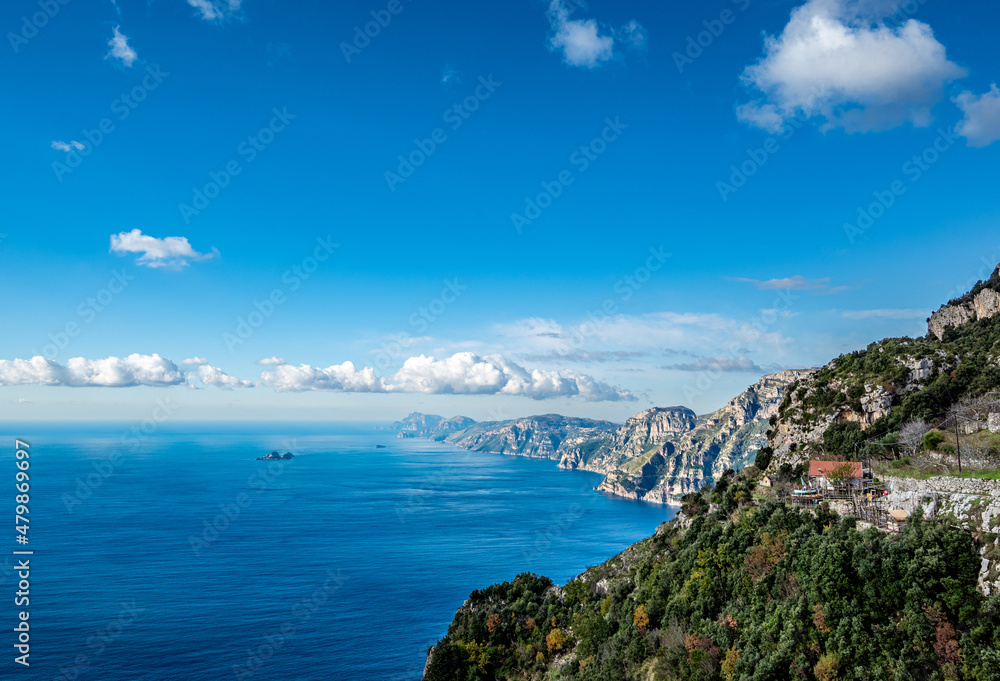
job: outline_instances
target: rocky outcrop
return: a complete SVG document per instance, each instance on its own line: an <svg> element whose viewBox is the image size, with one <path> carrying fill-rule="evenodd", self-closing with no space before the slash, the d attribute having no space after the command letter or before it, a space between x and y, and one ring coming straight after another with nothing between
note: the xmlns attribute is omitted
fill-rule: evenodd
<svg viewBox="0 0 1000 681"><path fill-rule="evenodd" d="M889 509L900 508L912 514L920 507L927 516L945 518L951 523L969 530L978 544L981 561L979 589L985 596L1000 592L1000 481L949 477L936 477L925 480L906 478L887 477L882 480L888 488L889 494L886 498Z"/></svg>
<svg viewBox="0 0 1000 681"><path fill-rule="evenodd" d="M281 454L276 451L272 451L267 455L259 457L255 460L272 461L289 460L295 457L292 453Z"/></svg>
<svg viewBox="0 0 1000 681"><path fill-rule="evenodd" d="M683 496L718 478L725 469L741 469L753 461L759 449L766 444L769 419L776 415L786 390L792 383L809 375L809 371L784 371L761 379L722 408L708 415L696 417L688 409L650 410L634 417L614 436L611 450L603 456L618 463L597 489L614 495L656 503L677 504Z"/></svg>
<svg viewBox="0 0 1000 681"><path fill-rule="evenodd" d="M774 452L768 471L773 473L784 464L797 465L822 454L824 433L834 424L857 423L863 432L892 412L904 395L923 388L939 374L951 372L962 362L959 357L942 349L930 349L910 339L889 339L869 346L862 354L867 355L865 362L857 362L849 356L836 359L802 379L789 393L787 402L781 408L777 422L772 430L769 445ZM888 372L896 376L889 381L883 376L865 372L865 363L874 363L876 354L881 365L896 369Z"/></svg>
<svg viewBox="0 0 1000 681"><path fill-rule="evenodd" d="M990 280L977 286L967 295L942 307L932 315L928 322L928 332L939 340L943 340L946 330L953 328L957 328L978 320L991 318L1000 313L1000 265L998 265Z"/></svg>

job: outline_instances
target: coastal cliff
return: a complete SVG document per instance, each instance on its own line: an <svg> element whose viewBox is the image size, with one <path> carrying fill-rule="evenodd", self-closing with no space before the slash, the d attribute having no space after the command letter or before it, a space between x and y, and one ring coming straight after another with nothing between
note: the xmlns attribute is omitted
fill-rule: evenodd
<svg viewBox="0 0 1000 681"><path fill-rule="evenodd" d="M615 436L612 453L619 456L615 466L597 489L619 496L655 503L677 504L684 495L718 479L726 469L739 470L753 462L759 449L766 444L769 419L775 417L789 385L810 375L809 371L790 370L763 377L717 411L697 418L690 410L675 408L668 410L650 410L633 417Z"/></svg>
<svg viewBox="0 0 1000 681"><path fill-rule="evenodd" d="M591 447L599 447L619 426L613 422L548 414L517 419L508 421L479 423L448 436L445 441L472 451L488 452L560 461L571 452L587 451Z"/></svg>
<svg viewBox="0 0 1000 681"><path fill-rule="evenodd" d="M393 425L401 437L425 437L444 441L469 450L555 460L564 468L597 472L606 476L597 489L613 495L660 504L679 504L681 497L715 480L727 469L741 469L753 461L757 452L766 442L767 421L774 416L788 386L809 375L808 371L789 370L763 377L716 412L701 416L683 406L651 408L633 416L623 426L610 422L549 414L505 421L476 423L464 417L448 419L416 413Z"/></svg>
<svg viewBox="0 0 1000 681"><path fill-rule="evenodd" d="M980 283L964 296L941 307L938 311L934 312L928 322L929 333L939 340L944 340L945 334L948 329L958 328L975 321L992 318L1000 313L1000 266L999 264L990 279Z"/></svg>
<svg viewBox="0 0 1000 681"><path fill-rule="evenodd" d="M889 338L870 344L867 348L841 356L792 385L780 407L759 464L773 475L786 465L786 472L814 458L884 459L888 453L898 450L898 439L905 424L926 423L931 426L949 417L954 408L1000 390L1000 265L988 281L978 283L965 295L941 307L928 321L928 335L920 338Z"/></svg>

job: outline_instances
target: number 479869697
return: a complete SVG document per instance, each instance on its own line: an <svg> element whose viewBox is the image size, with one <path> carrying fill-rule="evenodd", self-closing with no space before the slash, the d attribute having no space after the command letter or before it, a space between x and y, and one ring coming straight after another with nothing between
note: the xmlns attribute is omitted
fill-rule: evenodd
<svg viewBox="0 0 1000 681"><path fill-rule="evenodd" d="M28 505L30 498L29 494L30 488L28 471L30 467L30 444L16 439L16 463L17 467L16 478L16 488L18 493L15 498L16 504L16 541L23 545L28 543L29 513Z"/></svg>

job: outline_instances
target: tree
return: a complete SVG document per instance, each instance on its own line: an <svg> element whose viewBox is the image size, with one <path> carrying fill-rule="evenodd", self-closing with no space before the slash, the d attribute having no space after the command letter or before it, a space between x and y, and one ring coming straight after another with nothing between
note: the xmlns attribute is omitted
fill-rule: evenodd
<svg viewBox="0 0 1000 681"><path fill-rule="evenodd" d="M564 633L561 629L556 628L549 633L546 638L547 647L549 652L560 651L566 642L566 638Z"/></svg>
<svg viewBox="0 0 1000 681"><path fill-rule="evenodd" d="M639 629L643 635L649 626L649 617L645 605L640 604L633 613L633 622Z"/></svg>
<svg viewBox="0 0 1000 681"><path fill-rule="evenodd" d="M899 442L904 451L907 456L914 457L920 452L923 447L925 435L931 430L930 426L922 419L917 419L906 423L900 428L899 438Z"/></svg>
<svg viewBox="0 0 1000 681"><path fill-rule="evenodd" d="M850 463L843 463L835 468L827 477L832 484L838 488L843 486L855 477L854 470L854 466Z"/></svg>
<svg viewBox="0 0 1000 681"><path fill-rule="evenodd" d="M825 654L819 660L814 669L814 673L818 681L836 681L839 669L839 660L836 654Z"/></svg>

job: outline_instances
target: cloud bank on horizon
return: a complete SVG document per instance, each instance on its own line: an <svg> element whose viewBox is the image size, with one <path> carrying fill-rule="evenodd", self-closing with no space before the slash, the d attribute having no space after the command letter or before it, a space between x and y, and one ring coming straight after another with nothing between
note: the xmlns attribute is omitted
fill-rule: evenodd
<svg viewBox="0 0 1000 681"><path fill-rule="evenodd" d="M262 373L260 382L244 380L228 374L199 357L186 359L180 364L195 367L187 374L173 362L157 354L147 355L133 354L123 358L113 357L97 360L73 358L64 365L41 356L30 359L0 360L0 386L37 384L46 386L123 388L134 387L210 386L225 389L268 386L279 392L404 393L423 394L504 395L528 397L535 400L576 397L589 401L636 401L631 392L617 388L575 371L529 370L499 355L480 357L467 351L440 360L423 355L407 359L398 371L387 377L377 377L372 367L357 369L352 362L321 368L285 365L279 357L259 362L276 366Z"/></svg>

